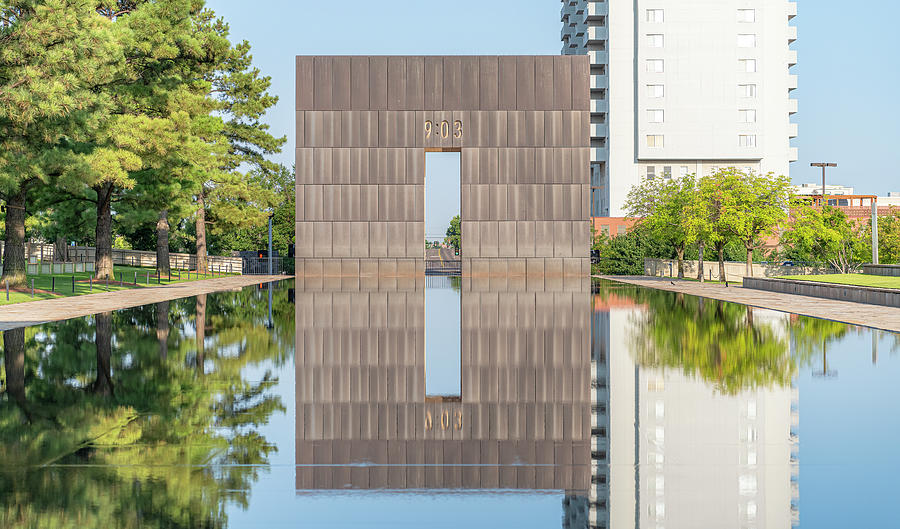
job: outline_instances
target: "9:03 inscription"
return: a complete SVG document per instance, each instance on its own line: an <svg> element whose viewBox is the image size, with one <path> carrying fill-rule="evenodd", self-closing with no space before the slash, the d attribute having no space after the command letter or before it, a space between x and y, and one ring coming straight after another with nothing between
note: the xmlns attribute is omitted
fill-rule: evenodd
<svg viewBox="0 0 900 529"><path fill-rule="evenodd" d="M458 410L455 411L452 416L448 410L443 410L440 414L439 418L441 431L450 429L461 430L462 428L462 413ZM425 417L425 430L429 431L435 428L435 420L432 416L431 412L427 410Z"/></svg>
<svg viewBox="0 0 900 529"><path fill-rule="evenodd" d="M445 139L449 137L451 133L451 123L445 120L438 123L433 122L430 120L425 120L425 138L427 139L431 138L432 134L443 139ZM452 126L452 133L454 138L462 138L463 134L463 123L459 120L454 120Z"/></svg>

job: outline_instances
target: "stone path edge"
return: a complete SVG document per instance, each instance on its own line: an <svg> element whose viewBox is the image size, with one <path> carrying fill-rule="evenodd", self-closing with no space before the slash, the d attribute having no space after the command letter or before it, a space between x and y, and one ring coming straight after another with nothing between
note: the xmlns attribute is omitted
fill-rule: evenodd
<svg viewBox="0 0 900 529"><path fill-rule="evenodd" d="M105 292L62 298L42 300L0 306L0 331L90 315L203 294L246 287L252 285L293 278L286 275L256 275L252 276L236 276L179 283L169 285L111 292Z"/></svg>
<svg viewBox="0 0 900 529"><path fill-rule="evenodd" d="M774 310L867 327L896 333L900 333L900 308L782 293L732 286L726 287L721 285L643 276L618 276L592 275L592 278L601 279L648 288L680 293Z"/></svg>

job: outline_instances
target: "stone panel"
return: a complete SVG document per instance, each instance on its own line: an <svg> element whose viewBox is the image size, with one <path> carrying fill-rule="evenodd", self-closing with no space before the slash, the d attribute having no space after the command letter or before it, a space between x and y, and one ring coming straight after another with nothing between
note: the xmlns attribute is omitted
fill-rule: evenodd
<svg viewBox="0 0 900 529"><path fill-rule="evenodd" d="M332 105L335 110L349 110L351 106L351 57L335 57L333 63Z"/></svg>

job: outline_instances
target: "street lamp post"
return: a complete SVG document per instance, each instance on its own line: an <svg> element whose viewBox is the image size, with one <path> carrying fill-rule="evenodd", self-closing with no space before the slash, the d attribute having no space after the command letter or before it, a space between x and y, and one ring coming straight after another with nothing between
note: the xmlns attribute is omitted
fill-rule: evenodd
<svg viewBox="0 0 900 529"><path fill-rule="evenodd" d="M822 193L823 207L827 205L826 192L826 167L837 167L837 163L830 163L820 162L818 163L811 163L810 166L813 167L822 167Z"/></svg>
<svg viewBox="0 0 900 529"><path fill-rule="evenodd" d="M268 219L268 275L273 275L273 269L272 254L273 250L272 237L272 220L274 215L270 215Z"/></svg>

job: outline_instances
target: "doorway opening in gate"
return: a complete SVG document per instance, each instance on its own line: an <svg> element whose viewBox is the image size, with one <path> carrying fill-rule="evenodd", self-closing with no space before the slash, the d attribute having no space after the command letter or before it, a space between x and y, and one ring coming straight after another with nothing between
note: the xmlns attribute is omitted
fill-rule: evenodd
<svg viewBox="0 0 900 529"><path fill-rule="evenodd" d="M460 249L461 237L460 201L461 187L461 155L459 151L451 152L425 152L425 195L424 199L426 275L461 275Z"/></svg>
<svg viewBox="0 0 900 529"><path fill-rule="evenodd" d="M461 155L458 151L425 152L425 271L426 275L425 296L425 401L460 401L461 395L461 270L460 244L461 240L460 207Z"/></svg>

